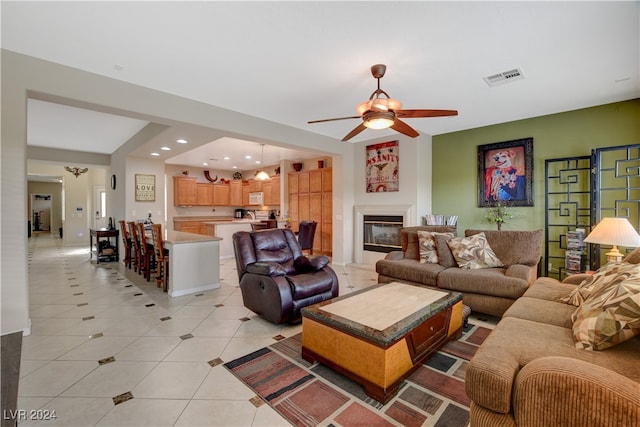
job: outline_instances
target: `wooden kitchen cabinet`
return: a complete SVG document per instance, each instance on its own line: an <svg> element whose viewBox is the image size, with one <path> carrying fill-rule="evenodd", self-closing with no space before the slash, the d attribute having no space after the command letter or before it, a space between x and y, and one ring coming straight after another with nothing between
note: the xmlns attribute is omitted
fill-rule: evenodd
<svg viewBox="0 0 640 427"><path fill-rule="evenodd" d="M196 205L201 206L209 206L213 205L213 184L207 183L203 183L197 182L197 201Z"/></svg>
<svg viewBox="0 0 640 427"><path fill-rule="evenodd" d="M268 206L272 205L272 181L270 180L271 181L266 181L262 183L263 201L263 205Z"/></svg>
<svg viewBox="0 0 640 427"><path fill-rule="evenodd" d="M324 168L302 172L292 172L288 174L289 190L289 213L292 229L297 232L300 221L310 220L318 222L314 239L314 253L323 254L331 256L332 252L332 175L331 168Z"/></svg>
<svg viewBox="0 0 640 427"><path fill-rule="evenodd" d="M242 191L242 206L248 206L249 204L249 199L250 187L248 182L243 184Z"/></svg>
<svg viewBox="0 0 640 427"><path fill-rule="evenodd" d="M229 201L229 205L237 207L243 206L243 182L240 180L234 180L229 183L230 192Z"/></svg>
<svg viewBox="0 0 640 427"><path fill-rule="evenodd" d="M280 194L281 184L280 177L279 175L271 178L271 204L274 205L280 205Z"/></svg>
<svg viewBox="0 0 640 427"><path fill-rule="evenodd" d="M200 234L201 226L201 221L174 221L174 230L184 232L196 234Z"/></svg>
<svg viewBox="0 0 640 427"><path fill-rule="evenodd" d="M213 184L213 206L230 206L230 184Z"/></svg>
<svg viewBox="0 0 640 427"><path fill-rule="evenodd" d="M198 204L198 196L197 181L195 177L181 176L174 176L174 206L193 206Z"/></svg>
<svg viewBox="0 0 640 427"><path fill-rule="evenodd" d="M322 182L322 173L323 169L318 169L309 171L309 193L318 193L323 191Z"/></svg>

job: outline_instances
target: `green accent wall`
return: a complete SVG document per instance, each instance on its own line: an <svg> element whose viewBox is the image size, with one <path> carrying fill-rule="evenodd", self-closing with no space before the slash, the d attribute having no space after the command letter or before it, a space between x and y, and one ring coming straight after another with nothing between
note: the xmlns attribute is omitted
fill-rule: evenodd
<svg viewBox="0 0 640 427"><path fill-rule="evenodd" d="M640 98L600 106L522 120L441 135L433 136L432 161L432 200L433 212L418 213L422 215L429 213L459 216L458 227L460 236L465 229L473 228L496 229L495 224L489 224L484 219L487 209L478 207L477 146L481 145L532 137L534 160L534 207L511 207L514 218L502 225L505 230L527 230L544 228L545 190L544 176L545 160L571 156L590 155L593 148L634 144L640 143Z"/></svg>

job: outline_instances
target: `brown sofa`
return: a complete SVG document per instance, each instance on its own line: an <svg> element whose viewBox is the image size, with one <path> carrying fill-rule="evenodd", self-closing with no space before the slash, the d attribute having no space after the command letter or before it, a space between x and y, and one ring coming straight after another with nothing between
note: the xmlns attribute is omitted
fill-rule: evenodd
<svg viewBox="0 0 640 427"><path fill-rule="evenodd" d="M466 393L471 400L470 422L473 427L520 426L591 426L640 426L640 335L603 351L578 350L574 344L571 316L576 307L558 300L570 293L585 275L574 275L562 282L549 278L540 278L506 311L498 324L478 350L466 369L465 380Z"/></svg>
<svg viewBox="0 0 640 427"><path fill-rule="evenodd" d="M540 259L543 234L542 230L527 231L465 230L465 236L470 236L483 231L490 246L505 267L468 270L458 267L444 239L436 239L439 263L420 263L420 257L417 230L437 232L456 232L456 228L447 226L416 226L401 229L401 242L402 250L389 253L385 258L376 263L379 284L395 281L418 285L433 286L462 293L465 305L469 306L473 312L478 312L496 316L500 316L524 293L537 277L537 270Z"/></svg>

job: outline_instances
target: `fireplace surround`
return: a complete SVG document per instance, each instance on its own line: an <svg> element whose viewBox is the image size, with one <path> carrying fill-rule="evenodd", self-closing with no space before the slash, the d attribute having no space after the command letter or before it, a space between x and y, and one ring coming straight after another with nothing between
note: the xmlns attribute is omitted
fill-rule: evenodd
<svg viewBox="0 0 640 427"><path fill-rule="evenodd" d="M394 250L400 250L399 241L399 232L400 228L411 225L415 223L415 209L413 205L356 205L354 208L355 213L354 224L354 262L358 264L369 264L373 265L378 260L383 258L387 252ZM374 238L373 245L364 245L365 238L377 237L377 245ZM368 234L366 230L365 217L367 217L370 226ZM397 231L397 240L394 236ZM373 217L373 221L369 220ZM394 224L386 224L390 222Z"/></svg>

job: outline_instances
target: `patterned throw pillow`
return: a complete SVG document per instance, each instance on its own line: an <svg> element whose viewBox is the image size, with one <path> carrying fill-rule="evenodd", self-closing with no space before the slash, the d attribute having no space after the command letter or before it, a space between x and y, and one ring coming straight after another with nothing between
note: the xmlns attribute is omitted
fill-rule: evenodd
<svg viewBox="0 0 640 427"><path fill-rule="evenodd" d="M504 266L489 245L484 232L463 238L454 238L447 242L448 245L459 267L465 269L478 269Z"/></svg>
<svg viewBox="0 0 640 427"><path fill-rule="evenodd" d="M420 263L438 263L439 260L436 245L435 236L438 235L454 238L454 233L448 233L431 232L422 230L418 230L417 232L419 244L420 256Z"/></svg>
<svg viewBox="0 0 640 427"><path fill-rule="evenodd" d="M609 263L602 267L595 273L588 278L582 281L570 294L565 297L561 298L561 301L576 306L580 306L589 296L597 293L602 289L620 282L626 279L632 274L634 270L640 267L639 265L627 263L624 262L619 264L613 263Z"/></svg>
<svg viewBox="0 0 640 427"><path fill-rule="evenodd" d="M573 332L576 348L591 350L604 350L640 334L640 268L636 268L630 275L623 280L602 288L597 292L590 295L576 310L572 315L573 325Z"/></svg>

